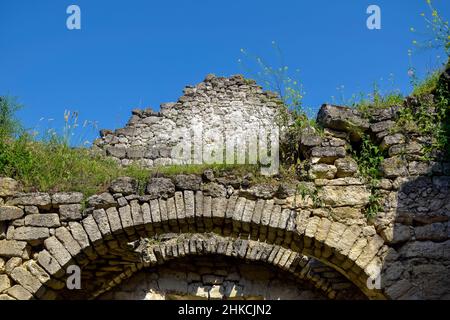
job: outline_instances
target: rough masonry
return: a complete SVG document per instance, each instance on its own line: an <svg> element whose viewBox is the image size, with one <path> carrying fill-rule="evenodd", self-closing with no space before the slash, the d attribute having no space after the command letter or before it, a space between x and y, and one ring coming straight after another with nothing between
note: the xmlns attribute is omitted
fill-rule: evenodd
<svg viewBox="0 0 450 320"><path fill-rule="evenodd" d="M108 130L101 130L101 138L94 141L94 148L109 156L124 165L128 165L135 162L147 167L151 167L160 165L213 163L217 158L210 154L221 154L228 144L229 150L242 150L244 157L249 144L266 137L261 135L277 134L277 127L276 119L281 102L276 94L271 92L265 92L252 80L248 80L239 75L228 78L218 77L209 74L204 81L194 86L187 86L184 90L184 94L174 103L165 103L161 105L159 113L150 108L142 110L138 109L133 110L132 116L125 127L114 131ZM218 162L223 163L220 157Z"/></svg>
<svg viewBox="0 0 450 320"><path fill-rule="evenodd" d="M0 178L0 299L155 299L194 298L217 299L450 299L450 162L438 156L432 161L424 159L422 146L430 141L414 132L395 131L399 108L413 106L414 102L407 98L405 105L375 110L366 116L353 109L329 105L323 105L316 120L324 128L322 133L306 130L298 142L303 162L304 181L286 181L275 175L270 182L260 182L250 175L218 174L208 169L201 175L151 176L142 195L138 191L137 182L127 176L114 181L104 193L92 196L85 200L82 194L74 192L54 193L23 193L18 182L6 177ZM140 153L134 158L151 160L170 159L162 151L169 136L165 136L160 122L183 123L186 113L201 112L199 99L220 104L218 94L251 100L256 96L267 102L271 97L240 77L224 78L208 77L202 84L189 90L179 102L157 115L144 111L137 111L124 131L106 132L97 144L126 165L135 145L147 149L154 145L158 155L148 157ZM365 133L388 154L380 168L382 177L376 186L370 186L361 176L352 152L357 149ZM67 290L67 266L81 266L82 290ZM367 218L365 212L375 191L381 196L382 209L375 218ZM269 123L275 106L270 104L260 115ZM231 97L223 106L237 109ZM236 119L243 126L248 117ZM191 103L196 111L190 111L185 103ZM142 137L144 132L152 133L146 138Z"/></svg>

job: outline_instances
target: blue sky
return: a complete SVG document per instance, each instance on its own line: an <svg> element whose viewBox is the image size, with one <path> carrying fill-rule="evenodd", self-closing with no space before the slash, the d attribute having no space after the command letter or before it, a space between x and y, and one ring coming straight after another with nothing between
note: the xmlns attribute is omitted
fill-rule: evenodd
<svg viewBox="0 0 450 320"><path fill-rule="evenodd" d="M185 85L199 83L209 73L226 76L246 72L238 63L243 48L276 64L275 54L270 42L275 41L282 50L285 63L292 69L298 68L306 93L304 103L315 111L323 103L340 94L336 87L345 86L340 91L347 97L361 91L369 91L375 81L387 88L389 75L394 74L395 86L407 93L411 90L407 73L409 65L407 52L414 37L409 28L424 29L424 23L420 13L427 11L425 0L341 0L290 1L242 0L211 1L203 0L170 1L39 0L2 0L0 6L0 94L16 96L25 107L18 115L28 128L43 127L49 119L55 119L49 126L61 127L64 110L79 111L81 119L97 121L100 128L114 129L123 126L129 118L131 108L152 106L156 111L162 102L176 101ZM435 56L444 54L435 51L415 52L412 58L413 65L421 75L437 65ZM69 31L66 27L66 9L71 3L81 7L82 29ZM382 30L366 29L366 9L371 3L381 7ZM449 0L434 0L435 4L445 18L450 16ZM89 133L89 139L96 135Z"/></svg>

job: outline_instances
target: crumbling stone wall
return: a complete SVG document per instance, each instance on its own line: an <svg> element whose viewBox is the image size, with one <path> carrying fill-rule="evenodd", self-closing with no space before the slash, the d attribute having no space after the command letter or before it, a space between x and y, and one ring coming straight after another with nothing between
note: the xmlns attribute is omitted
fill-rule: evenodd
<svg viewBox="0 0 450 320"><path fill-rule="evenodd" d="M375 145L379 145L381 150L385 152L386 156L381 165L381 178L374 190L381 197L382 211L374 218L369 220L370 225L374 227L376 232L389 247L382 268L381 280L386 293L393 299L449 299L450 271L450 232L449 222L450 210L450 162L434 150L434 160L425 159L424 146L430 143L431 137L423 137L414 130L399 130L396 125L401 107L414 108L415 99L408 98L403 106L374 110L368 115L364 116L352 109L324 105L319 112L318 119L325 127L347 133L346 142L356 145L362 134L369 135ZM328 178L338 174L341 163L336 160L334 166L328 167L313 165L311 170L323 172ZM355 194L358 190L348 190L341 195L359 198ZM351 208L347 208L344 217L351 219ZM356 164L351 160L344 168L352 167ZM334 136L337 132L330 131Z"/></svg>
<svg viewBox="0 0 450 320"><path fill-rule="evenodd" d="M225 78L208 75L204 81L194 86L187 86L184 90L184 95L179 98L177 102L162 104L159 113L150 109L140 110L136 109L125 127L114 131L106 130L101 130L101 138L94 141L94 147L124 165L128 165L135 161L142 165L147 167L185 163L193 164L212 163L213 159L209 160L209 156L214 153L222 153L227 143L244 152L257 136L254 135L263 132L270 134L278 131L276 121L278 107L281 102L274 93L266 92L252 80L246 80L241 75ZM188 145L179 145L183 143Z"/></svg>

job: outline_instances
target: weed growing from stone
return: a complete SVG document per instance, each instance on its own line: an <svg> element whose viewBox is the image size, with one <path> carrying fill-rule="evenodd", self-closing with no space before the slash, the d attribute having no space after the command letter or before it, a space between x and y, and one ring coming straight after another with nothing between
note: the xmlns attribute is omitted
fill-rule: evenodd
<svg viewBox="0 0 450 320"><path fill-rule="evenodd" d="M354 159L358 162L359 172L366 181L371 191L371 195L369 199L369 203L366 207L364 211L367 217L370 218L375 217L382 209L380 196L377 187L381 175L380 170L380 166L384 159L384 155L377 144L376 145L368 135L363 135L361 145L359 150L353 150Z"/></svg>

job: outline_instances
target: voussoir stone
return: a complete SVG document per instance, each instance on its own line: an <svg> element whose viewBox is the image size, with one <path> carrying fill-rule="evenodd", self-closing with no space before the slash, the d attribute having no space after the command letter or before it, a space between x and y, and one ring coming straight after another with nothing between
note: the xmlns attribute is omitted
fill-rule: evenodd
<svg viewBox="0 0 450 320"><path fill-rule="evenodd" d="M41 282L27 270L25 268L21 267L17 267L12 271L11 276L11 278L25 288L25 289L34 294L35 293L39 290L41 286Z"/></svg>
<svg viewBox="0 0 450 320"><path fill-rule="evenodd" d="M63 221L74 221L81 220L82 216L81 212L82 208L81 204L76 203L74 204L63 204L59 206L60 220Z"/></svg>
<svg viewBox="0 0 450 320"><path fill-rule="evenodd" d="M408 163L404 160L398 157L391 157L393 158L388 158L383 160L381 164L381 170L384 176L388 178L394 178L400 176L406 176L408 173Z"/></svg>
<svg viewBox="0 0 450 320"><path fill-rule="evenodd" d="M63 245L69 252L74 257L79 254L81 250L81 246L79 244L73 237L69 231L64 227L60 227L55 230L55 235L56 237Z"/></svg>
<svg viewBox="0 0 450 320"><path fill-rule="evenodd" d="M335 176L337 172L337 168L333 165L322 163L318 163L320 164L315 164L311 166L309 177L313 180L316 179L333 179Z"/></svg>
<svg viewBox="0 0 450 320"><path fill-rule="evenodd" d="M44 241L44 243L45 247L48 251L58 262L61 266L65 266L71 259L72 258L70 254L60 241L54 236L52 236Z"/></svg>
<svg viewBox="0 0 450 320"><path fill-rule="evenodd" d="M259 184L255 185L250 187L251 188L244 189L239 191L239 195L242 196L249 198L255 198L268 199L273 198L278 191L279 187L277 186L272 185L268 184Z"/></svg>
<svg viewBox="0 0 450 320"><path fill-rule="evenodd" d="M21 209L17 207L11 206L0 206L0 221L4 221L13 220L21 218L24 214L24 211Z"/></svg>
<svg viewBox="0 0 450 320"><path fill-rule="evenodd" d="M45 227L35 227L23 226L25 227L20 227L15 229L14 235L14 239L16 240L29 241L33 241L42 240L47 238L50 236L49 231L49 229Z"/></svg>
<svg viewBox="0 0 450 320"><path fill-rule="evenodd" d="M20 189L20 183L15 180L11 178L7 177L0 177L0 197L5 197L12 196L17 193Z"/></svg>

